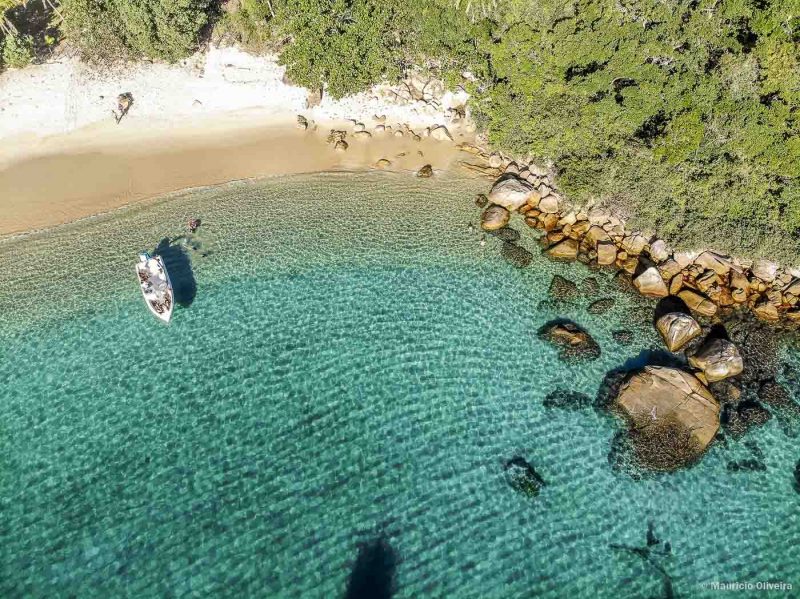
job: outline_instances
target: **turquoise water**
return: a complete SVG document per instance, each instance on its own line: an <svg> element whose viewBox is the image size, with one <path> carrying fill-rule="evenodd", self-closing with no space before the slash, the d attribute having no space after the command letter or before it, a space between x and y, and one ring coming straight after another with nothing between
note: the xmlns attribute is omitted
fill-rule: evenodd
<svg viewBox="0 0 800 599"><path fill-rule="evenodd" d="M595 395L606 372L660 344L651 328L652 303L620 291L605 273L592 273L579 264L557 265L538 257L524 270L503 262L495 238L480 246L474 195L484 184L447 175L430 181L378 172L278 178L188 193L0 245L0 597L338 597L355 594L362 572L356 557L386 556L371 574L394 578L394 597L663 597L663 581L656 568L631 552L612 549L609 544L644 546L648 522L672 547L672 555L655 560L670 576L676 597L718 597L705 583L784 581L795 589L771 595L800 597L800 495L791 487L800 449L774 419L745 439L763 451L766 472L732 473L726 464L753 451L743 442L714 446L699 465L686 471L636 480L609 467L608 452L618 423L599 412L544 409L542 399L557 388ZM155 322L141 302L132 267L136 252L180 233L189 215L203 218L197 250L188 250L194 280L168 328ZM567 365L535 333L554 317L571 317L589 330L602 348L599 360ZM548 483L537 498L521 495L508 486L502 465L513 456L524 456ZM549 303L547 289L555 272L578 283L595 275L602 291L570 303ZM612 297L617 303L610 313L592 317L585 309L596 297ZM632 345L622 346L611 335L620 328L633 331ZM523 245L535 250L535 241L524 231ZM754 589L736 596L764 596Z"/></svg>

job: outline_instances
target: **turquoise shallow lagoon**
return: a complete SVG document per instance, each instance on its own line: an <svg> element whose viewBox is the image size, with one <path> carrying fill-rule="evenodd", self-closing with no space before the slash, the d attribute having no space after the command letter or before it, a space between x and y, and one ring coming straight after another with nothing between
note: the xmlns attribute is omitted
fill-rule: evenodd
<svg viewBox="0 0 800 599"><path fill-rule="evenodd" d="M708 582L784 581L795 589L767 595L800 597L800 496L792 486L800 445L774 419L742 441L714 445L699 465L685 471L636 480L609 465L609 450L618 422L593 410L544 409L543 397L558 388L595 396L605 373L660 345L650 323L653 303L622 291L603 273L541 259L528 231L520 242L537 254L532 265L518 270L500 258L497 239L480 245L474 196L484 184L448 174L428 181L388 173L329 174L271 179L189 192L0 245L0 597L355 597L364 580L393 576L395 597L665 597L663 578L651 563L609 545L644 546L648 522L673 551L655 561L670 576L675 597L718 597ZM178 235L191 215L205 222L183 261L174 259L183 301L169 326L161 326L144 308L132 269L136 253ZM603 349L598 361L568 366L535 332L555 316L574 319L589 330ZM522 496L507 484L502 465L513 456L525 456L548 483L537 498ZM594 275L601 291L568 304L548 301L548 286L556 272L580 284ZM728 461L750 457L755 446L763 452L766 471L730 472ZM616 306L604 316L590 316L586 306L597 297L613 297ZM620 345L611 334L621 328L633 332L631 345ZM734 595L762 597L765 591L745 590Z"/></svg>

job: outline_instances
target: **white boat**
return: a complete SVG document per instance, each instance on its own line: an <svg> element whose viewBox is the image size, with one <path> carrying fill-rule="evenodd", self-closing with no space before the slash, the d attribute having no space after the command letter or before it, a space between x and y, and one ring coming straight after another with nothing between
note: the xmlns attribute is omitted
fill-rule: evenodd
<svg viewBox="0 0 800 599"><path fill-rule="evenodd" d="M148 252L142 252L136 265L136 269L142 294L149 309L157 318L166 323L170 321L174 305L174 293L163 259L159 256L152 257Z"/></svg>

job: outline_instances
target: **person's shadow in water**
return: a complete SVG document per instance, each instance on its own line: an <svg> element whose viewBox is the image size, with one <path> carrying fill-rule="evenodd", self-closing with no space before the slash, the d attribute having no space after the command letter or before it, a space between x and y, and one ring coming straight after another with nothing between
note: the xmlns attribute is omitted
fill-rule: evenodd
<svg viewBox="0 0 800 599"><path fill-rule="evenodd" d="M161 256L163 260L173 288L175 302L179 305L185 307L190 306L196 296L197 286L191 267L191 261L187 252L180 244L176 238L171 244L169 238L163 238L154 250L152 254Z"/></svg>
<svg viewBox="0 0 800 599"><path fill-rule="evenodd" d="M374 540L360 545L357 558L349 579L345 599L390 599L395 591L395 572L398 560L398 555L385 538L382 536Z"/></svg>

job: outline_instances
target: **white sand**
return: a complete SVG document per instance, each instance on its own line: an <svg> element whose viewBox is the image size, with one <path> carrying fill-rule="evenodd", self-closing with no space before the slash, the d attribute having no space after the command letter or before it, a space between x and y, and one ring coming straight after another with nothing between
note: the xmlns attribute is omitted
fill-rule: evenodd
<svg viewBox="0 0 800 599"><path fill-rule="evenodd" d="M325 96L321 105L310 110L305 109L306 89L283 83L284 68L278 65L276 56L257 57L234 48L212 48L206 53L200 53L176 65L140 63L111 72L100 73L73 59L8 71L0 75L0 140L12 138L20 142L43 136L67 133L94 123L112 120L118 94L130 91L135 103L119 127L132 126L143 118L152 123L155 119L171 122L188 120L198 115L208 115L257 108L262 118L302 114L319 122L352 118L367 119L375 114L386 114L388 124L405 123L421 126L447 123L447 108L464 102L465 95L446 94L441 109L437 110L423 103L391 103L390 86L384 86L337 101Z"/></svg>

